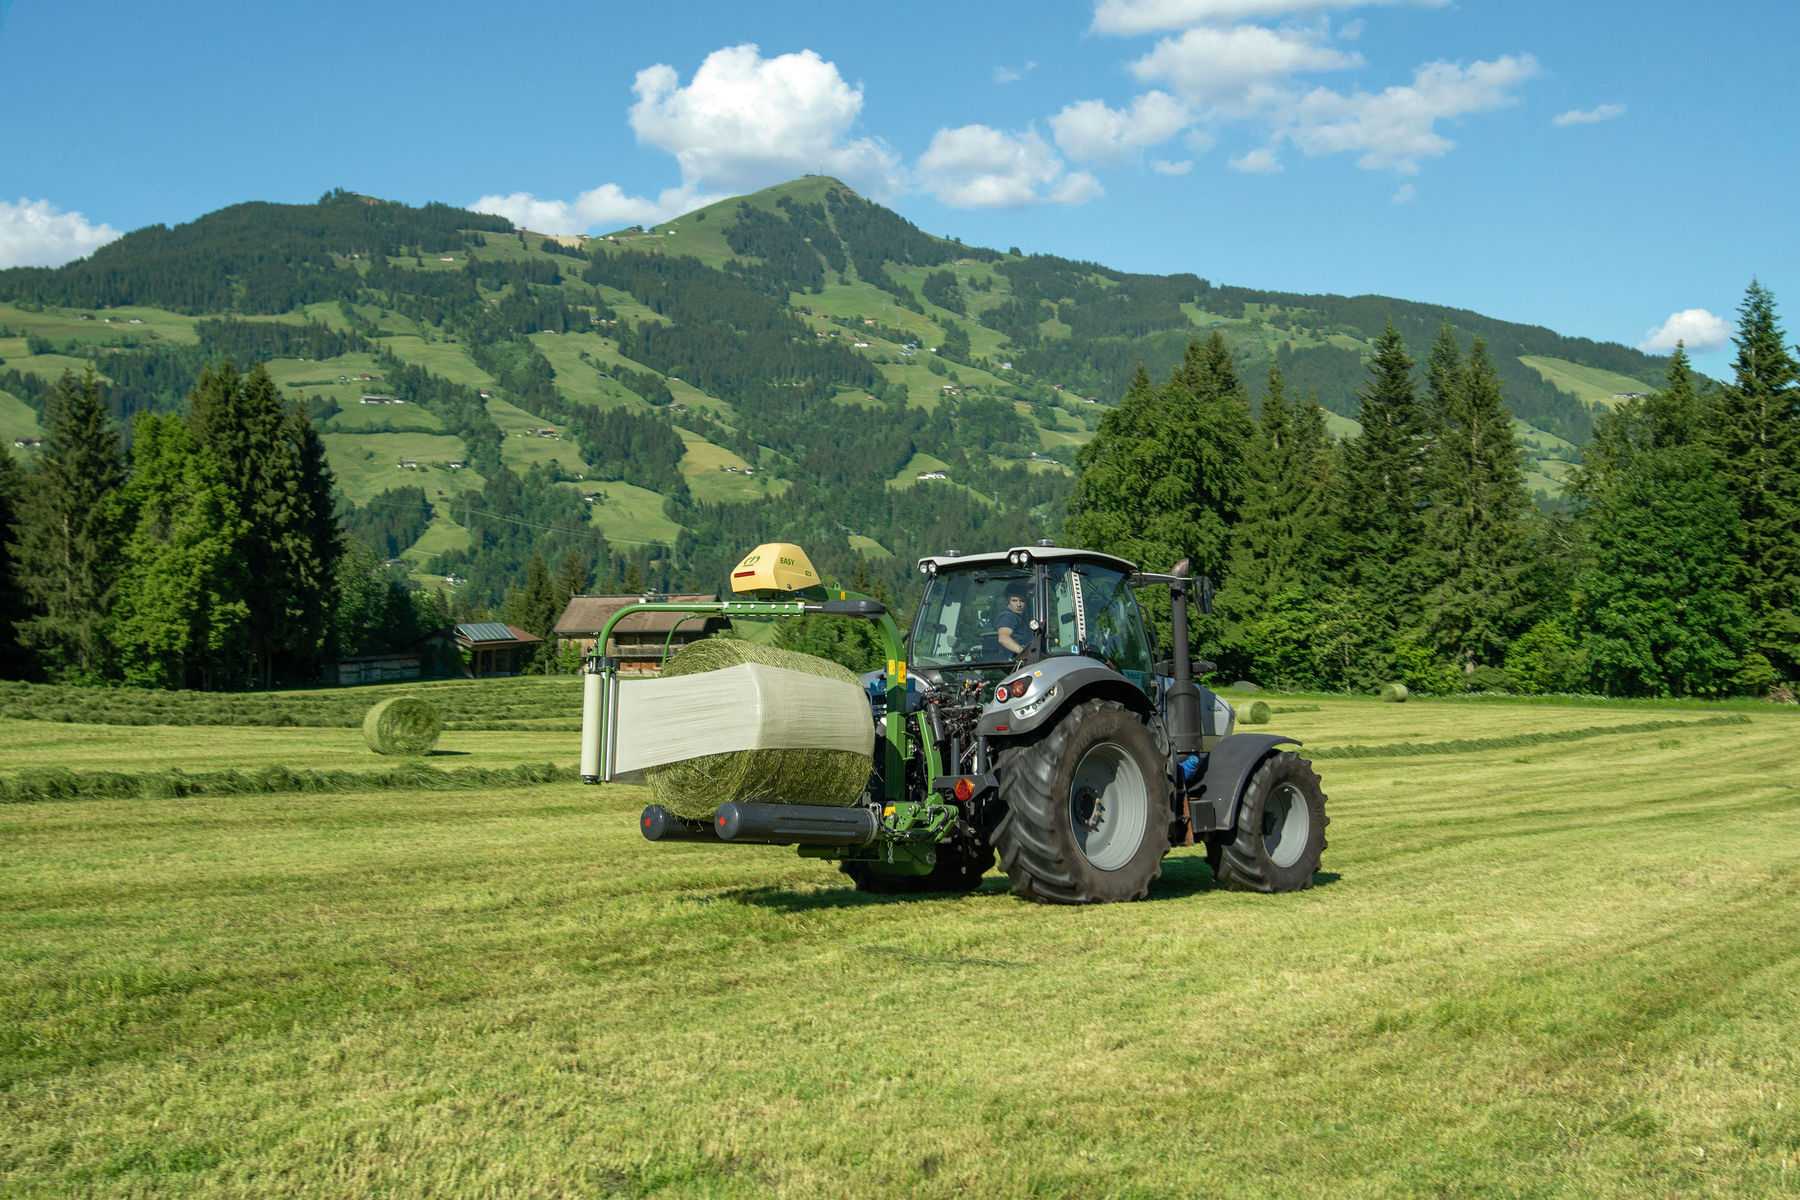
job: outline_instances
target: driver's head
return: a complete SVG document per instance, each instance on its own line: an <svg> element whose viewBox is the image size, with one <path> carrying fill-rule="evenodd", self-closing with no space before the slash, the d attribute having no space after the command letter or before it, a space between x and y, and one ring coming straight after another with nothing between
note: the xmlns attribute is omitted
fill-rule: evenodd
<svg viewBox="0 0 1800 1200"><path fill-rule="evenodd" d="M1015 583L1008 586L1005 592L1005 596L1008 607L1013 613L1022 613L1025 607L1028 585L1021 583Z"/></svg>

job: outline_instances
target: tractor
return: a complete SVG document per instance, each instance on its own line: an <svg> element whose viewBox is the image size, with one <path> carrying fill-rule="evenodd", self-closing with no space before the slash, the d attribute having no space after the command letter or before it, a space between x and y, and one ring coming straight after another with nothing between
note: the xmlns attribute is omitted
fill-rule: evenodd
<svg viewBox="0 0 1800 1200"><path fill-rule="evenodd" d="M585 664L582 777L594 784L612 779L619 740L620 662L604 654L614 627L632 613L665 612L732 617L824 616L871 622L885 651L886 667L863 677L872 722L873 768L861 800L846 807L727 799L709 820L684 819L652 804L641 816L649 840L797 846L799 855L834 861L858 890L877 893L973 892L996 861L1018 897L1045 903L1086 904L1142 899L1161 874L1163 858L1175 847L1200 846L1222 888L1275 893L1310 888L1325 846L1326 800L1319 777L1288 736L1236 732L1231 704L1194 680L1214 665L1193 662L1187 638L1190 605L1210 613L1213 585L1182 561L1166 574L1149 573L1114 555L1040 542L995 553L939 555L920 559L924 592L905 638L883 602L823 585L799 547L760 545L733 570L731 601L632 604L611 617ZM1160 662L1135 591L1152 585L1170 590L1173 647Z"/></svg>

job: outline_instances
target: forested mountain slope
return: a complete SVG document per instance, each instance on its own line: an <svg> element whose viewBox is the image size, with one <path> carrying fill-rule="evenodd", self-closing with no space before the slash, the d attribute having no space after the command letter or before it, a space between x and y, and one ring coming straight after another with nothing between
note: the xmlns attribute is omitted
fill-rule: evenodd
<svg viewBox="0 0 1800 1200"><path fill-rule="evenodd" d="M0 436L32 438L50 385L65 370L96 366L117 415L178 410L206 363L263 361L287 394L306 401L325 438L346 524L424 579L458 575L466 594L491 602L518 580L533 553L555 562L572 550L592 563L601 586L714 587L747 546L774 538L804 543L824 570L847 580L861 567L899 591L920 552L1014 544L1057 531L1071 480L1069 463L1141 362L1161 378L1195 337L1220 331L1253 391L1277 362L1294 397L1314 395L1348 433L1374 340L1389 321L1421 352L1444 320L1464 339L1484 338L1534 463L1533 486L1549 495L1610 391L1651 391L1663 366L1640 353L1439 307L1380 297L1303 296L1216 285L1194 274L1136 275L1050 256L1002 253L931 236L831 179L816 175L642 229L589 239L553 239L443 204L414 208L339 191L312 205L240 204L178 227L141 229L66 268L0 270Z"/></svg>

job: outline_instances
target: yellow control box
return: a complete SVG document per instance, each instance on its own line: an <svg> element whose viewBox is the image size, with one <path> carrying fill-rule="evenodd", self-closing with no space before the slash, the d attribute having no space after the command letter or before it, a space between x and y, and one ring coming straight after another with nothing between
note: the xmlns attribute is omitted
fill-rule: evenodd
<svg viewBox="0 0 1800 1200"><path fill-rule="evenodd" d="M793 592L818 586L820 581L805 552L796 545L785 543L770 543L758 546L741 560L733 570L731 576L732 590L737 593L776 591Z"/></svg>

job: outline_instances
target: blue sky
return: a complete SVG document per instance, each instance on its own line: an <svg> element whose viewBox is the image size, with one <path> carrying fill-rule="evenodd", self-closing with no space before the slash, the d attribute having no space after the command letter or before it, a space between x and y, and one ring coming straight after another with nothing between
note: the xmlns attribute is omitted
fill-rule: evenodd
<svg viewBox="0 0 1800 1200"><path fill-rule="evenodd" d="M934 233L1152 272L1192 271L1218 282L1305 292L1378 293L1466 308L1571 334L1656 348L1680 331L1708 374L1727 371L1729 321L1755 275L1790 315L1800 310L1800 255L1795 232L1800 5L1792 2L1401 0L1100 0L1084 3L602 5L536 0L497 5L448 0L268 5L202 0L160 4L0 0L0 64L10 119L0 126L0 265L63 262L146 223L176 224L243 200L306 202L335 186L414 203L434 200L495 210L545 232L593 232L660 217L815 170L834 174Z"/></svg>

